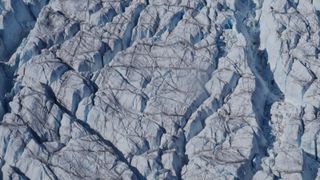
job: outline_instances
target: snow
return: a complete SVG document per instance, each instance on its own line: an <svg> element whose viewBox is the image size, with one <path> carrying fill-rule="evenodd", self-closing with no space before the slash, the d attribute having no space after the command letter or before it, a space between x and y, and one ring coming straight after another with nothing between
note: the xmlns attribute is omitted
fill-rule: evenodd
<svg viewBox="0 0 320 180"><path fill-rule="evenodd" d="M319 15L320 5L318 1L256 0L239 1L231 0L206 1L202 0L79 0L0 0L0 179L182 179L319 179L318 145L320 97L319 32Z"/></svg>

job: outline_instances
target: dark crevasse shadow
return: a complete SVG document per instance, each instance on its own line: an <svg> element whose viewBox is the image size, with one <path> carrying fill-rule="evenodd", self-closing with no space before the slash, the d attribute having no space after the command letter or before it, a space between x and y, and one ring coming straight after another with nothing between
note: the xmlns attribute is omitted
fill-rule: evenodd
<svg viewBox="0 0 320 180"><path fill-rule="evenodd" d="M316 46L316 54L315 52L316 56L316 60L317 59L319 58L320 50L320 42L317 48ZM320 24L320 10L316 10L316 12L318 24ZM318 33L318 36L320 36L320 30Z"/></svg>
<svg viewBox="0 0 320 180"><path fill-rule="evenodd" d="M303 160L304 158L303 167L303 171L302 175L303 179L316 179L318 172L318 168L320 167L319 162L317 159L317 157L313 155L303 151Z"/></svg>
<svg viewBox="0 0 320 180"><path fill-rule="evenodd" d="M257 170L261 169L261 159L267 155L267 150L273 147L274 137L272 134L272 127L270 126L271 114L271 108L272 104L284 98L283 94L274 80L273 74L268 63L268 51L259 49L260 43L260 29L259 22L254 20L256 7L255 3L251 0L238 0L235 5L236 9L235 14L237 25L237 31L243 35L246 41L245 54L248 66L255 77L255 89L252 95L251 100L253 107L254 114L262 132L256 132L256 137L259 143L259 153L254 155L251 161L249 161L241 166L238 170L238 176L242 179L251 179ZM251 148L257 148L256 146Z"/></svg>
<svg viewBox="0 0 320 180"><path fill-rule="evenodd" d="M2 14L2 11L0 12L1 19L0 20L0 24L2 24L0 27L0 61L8 61L11 56L16 50L22 42L23 38L27 37L29 33L33 28L36 22L38 16L42 8L47 4L48 4L49 0L38 0L31 3L26 3L22 0L17 0L13 1L10 1L12 10L2 10L8 12Z"/></svg>
<svg viewBox="0 0 320 180"><path fill-rule="evenodd" d="M13 69L9 66L2 62L0 62L0 122L2 121L3 117L6 113L10 111L9 102L11 101L13 96L10 95L10 91L13 91L13 87L14 83L13 79L14 79L13 73Z"/></svg>

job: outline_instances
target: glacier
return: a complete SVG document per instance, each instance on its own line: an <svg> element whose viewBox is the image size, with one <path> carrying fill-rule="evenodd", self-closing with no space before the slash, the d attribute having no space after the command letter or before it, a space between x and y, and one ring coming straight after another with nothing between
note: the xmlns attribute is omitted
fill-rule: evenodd
<svg viewBox="0 0 320 180"><path fill-rule="evenodd" d="M0 179L8 180L77 179L173 179L252 179L257 180L290 179L320 179L320 97L320 0L113 0L0 0Z"/></svg>

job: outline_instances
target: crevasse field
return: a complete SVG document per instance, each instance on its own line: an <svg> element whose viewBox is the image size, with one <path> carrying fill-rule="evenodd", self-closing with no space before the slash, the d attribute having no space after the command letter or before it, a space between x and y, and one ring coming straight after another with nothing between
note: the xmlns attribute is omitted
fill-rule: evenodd
<svg viewBox="0 0 320 180"><path fill-rule="evenodd" d="M93 179L174 180L225 180L238 179L271 180L275 179L300 180L320 180L320 78L320 0L0 0L0 180L89 180Z"/></svg>

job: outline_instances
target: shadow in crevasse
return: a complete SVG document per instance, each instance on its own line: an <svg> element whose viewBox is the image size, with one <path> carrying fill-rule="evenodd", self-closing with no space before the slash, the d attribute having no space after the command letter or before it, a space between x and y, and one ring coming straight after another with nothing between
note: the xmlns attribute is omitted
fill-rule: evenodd
<svg viewBox="0 0 320 180"><path fill-rule="evenodd" d="M251 100L255 117L260 127L261 131L256 133L257 142L259 147L252 147L251 150L259 153L252 154L251 159L238 168L238 177L241 179L251 179L256 172L261 169L261 159L269 154L266 152L274 145L274 137L272 134L272 127L270 126L271 114L271 108L272 104L284 98L283 94L274 80L273 74L268 63L268 54L266 50L259 50L260 42L260 26L258 21L254 20L256 15L256 4L251 0L240 0L235 3L236 12L235 10L235 16L237 24L237 31L243 35L246 41L245 54L248 66L255 77L255 89L251 97ZM258 148L258 151L255 149Z"/></svg>
<svg viewBox="0 0 320 180"><path fill-rule="evenodd" d="M313 155L303 151L303 170L302 175L303 179L316 179L318 172L318 168L320 168L320 165L318 160L316 156Z"/></svg>

